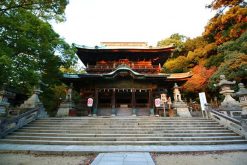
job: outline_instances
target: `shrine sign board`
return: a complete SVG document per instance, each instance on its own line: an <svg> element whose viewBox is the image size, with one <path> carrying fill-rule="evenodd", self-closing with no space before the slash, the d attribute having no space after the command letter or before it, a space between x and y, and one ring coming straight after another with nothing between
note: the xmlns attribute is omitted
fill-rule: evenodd
<svg viewBox="0 0 247 165"><path fill-rule="evenodd" d="M160 107L161 105L161 99L160 98L156 98L155 101L155 107Z"/></svg>

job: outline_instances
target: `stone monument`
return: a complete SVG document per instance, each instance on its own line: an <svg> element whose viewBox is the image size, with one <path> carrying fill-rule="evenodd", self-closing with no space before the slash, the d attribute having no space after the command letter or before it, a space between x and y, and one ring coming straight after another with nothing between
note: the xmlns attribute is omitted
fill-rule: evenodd
<svg viewBox="0 0 247 165"><path fill-rule="evenodd" d="M243 83L239 83L238 86L239 86L239 90L236 94L237 98L238 96L239 98L240 105L242 109L241 116L241 124L245 131L247 131L247 89L245 88Z"/></svg>
<svg viewBox="0 0 247 165"><path fill-rule="evenodd" d="M189 111L187 104L183 102L181 98L181 94L178 86L177 83L175 83L174 88L173 95L174 93L174 101L172 105L177 111L177 115L180 117L192 117L190 112Z"/></svg>
<svg viewBox="0 0 247 165"><path fill-rule="evenodd" d="M227 115L233 117L233 112L241 111L241 108L239 102L235 100L232 96L234 94L234 90L231 89L231 85L235 84L237 82L233 81L230 81L226 80L225 75L220 75L220 82L214 86L219 86L221 89L220 94L224 95L225 97L223 101L219 107L219 110L223 112Z"/></svg>
<svg viewBox="0 0 247 165"><path fill-rule="evenodd" d="M57 112L57 116L56 114L57 117L69 116L69 111L75 107L74 103L72 99L72 95L73 85L72 82L66 92L66 95L65 100L62 101Z"/></svg>

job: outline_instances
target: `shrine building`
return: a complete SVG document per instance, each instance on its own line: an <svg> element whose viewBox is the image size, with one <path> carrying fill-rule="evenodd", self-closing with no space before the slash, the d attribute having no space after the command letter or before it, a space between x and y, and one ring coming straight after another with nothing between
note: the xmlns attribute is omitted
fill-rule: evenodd
<svg viewBox="0 0 247 165"><path fill-rule="evenodd" d="M73 83L73 90L79 91L81 98L81 103L76 106L78 109L87 110L89 114L91 113L98 116L136 116L146 116L154 114L154 99L162 94L165 94L173 100L173 87L176 82L180 87L188 78L192 76L191 72L183 73L178 73L172 74L163 72L162 67L165 62L170 56L175 47L172 46L160 48L149 47L146 42L102 42L101 46L97 46L93 48L83 47L77 47L77 55L85 66L85 73L81 74L64 74L63 81L67 84ZM92 108L88 107L87 102L89 98L93 98L93 104Z"/></svg>

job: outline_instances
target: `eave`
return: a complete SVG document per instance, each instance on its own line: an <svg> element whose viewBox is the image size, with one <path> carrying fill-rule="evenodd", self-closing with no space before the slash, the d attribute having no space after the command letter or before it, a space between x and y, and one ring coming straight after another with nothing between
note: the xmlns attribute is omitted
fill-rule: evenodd
<svg viewBox="0 0 247 165"><path fill-rule="evenodd" d="M133 61L144 60L151 60L154 65L163 64L169 57L171 53L174 49L174 47L159 48L143 49L95 49L81 48L77 47L77 54L80 59L84 64L85 65L90 64L88 65L93 65L98 61L103 60L107 60L112 61L122 59L128 59Z"/></svg>

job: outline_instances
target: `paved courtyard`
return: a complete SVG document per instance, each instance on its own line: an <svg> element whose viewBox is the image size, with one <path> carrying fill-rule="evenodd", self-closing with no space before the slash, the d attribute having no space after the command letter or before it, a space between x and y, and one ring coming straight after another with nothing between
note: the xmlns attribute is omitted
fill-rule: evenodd
<svg viewBox="0 0 247 165"><path fill-rule="evenodd" d="M137 153L133 152L135 153L100 153L93 162L92 165L155 165L152 159L150 154L146 152L144 153Z"/></svg>

